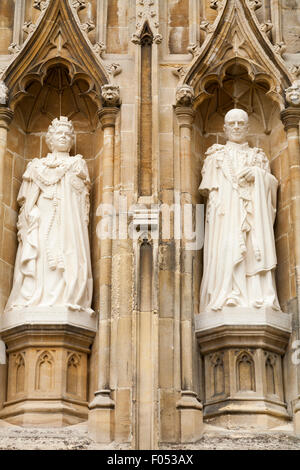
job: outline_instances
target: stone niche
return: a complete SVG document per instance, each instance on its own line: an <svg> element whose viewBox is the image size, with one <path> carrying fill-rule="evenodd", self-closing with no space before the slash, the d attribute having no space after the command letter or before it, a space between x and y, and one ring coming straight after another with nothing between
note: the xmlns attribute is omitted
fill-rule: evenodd
<svg viewBox="0 0 300 470"><path fill-rule="evenodd" d="M203 401L203 416L206 421L220 426L254 426L258 428L269 428L283 423L291 419L286 390L289 384L285 384L285 377L296 372L286 363L283 371L283 359L287 351L291 333L292 315L284 312L290 312L290 303L295 295L295 279L290 273L292 246L291 224L286 224L287 214L290 210L290 199L288 191L287 148L286 137L280 117L280 110L278 104L268 96L269 84L250 76L242 64L236 63L222 70L222 85L211 77L204 87L209 96L197 107L194 126L195 142L195 159L199 159L202 166L206 150L215 143L226 144L223 127L225 113L234 107L246 110L249 115L249 146L263 148L269 159L272 173L280 183L277 198L277 216L274 228L277 258L276 283L281 311L261 308L255 309L248 309L237 307L227 307L218 312L201 312L195 315L195 330L199 349L200 375L203 379L198 391ZM199 252L199 265L202 266L202 253ZM202 182L200 175L198 185ZM287 243L283 249L283 241Z"/></svg>
<svg viewBox="0 0 300 470"><path fill-rule="evenodd" d="M0 411L0 418L15 424L27 426L61 426L75 423L88 419L88 404L96 386L97 374L88 374L90 363L97 369L97 359L93 346L97 328L97 315L57 308L50 312L27 309L7 312L0 316L1 339L6 343L7 364L8 370L6 395L3 399L3 407ZM89 230L94 284L93 310L97 312L99 305L99 248L96 233L96 208L101 201L101 178L102 166L100 156L102 152L103 133L97 118L97 106L84 92L90 87L82 74L79 79L71 80L67 64L51 62L42 82L38 79L27 79L25 87L25 93L14 109L14 117L8 133L7 149L4 172L4 201L0 219L3 229L3 246L0 257L2 282L1 289L1 307L3 311L11 289L17 244L16 227L18 210L17 197L23 174L30 159L46 157L48 150L44 137L53 118L62 115L68 116L75 128L75 143L70 155L82 154L88 166L91 183L90 201L91 206Z"/></svg>

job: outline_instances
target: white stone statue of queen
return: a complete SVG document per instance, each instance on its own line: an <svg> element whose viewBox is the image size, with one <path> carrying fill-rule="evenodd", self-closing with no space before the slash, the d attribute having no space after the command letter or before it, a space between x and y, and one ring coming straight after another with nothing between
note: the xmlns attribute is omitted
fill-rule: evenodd
<svg viewBox="0 0 300 470"><path fill-rule="evenodd" d="M248 114L240 109L233 109L226 114L224 128L227 139L226 145L215 144L207 150L202 173L202 180L199 190L208 197L205 227L204 258L204 270L200 293L200 312L217 311L225 307L248 307L252 308L269 307L276 310L280 310L276 292L274 272L277 263L273 227L276 211L277 180L270 172L269 162L263 150L250 147L246 141L248 130Z"/></svg>
<svg viewBox="0 0 300 470"><path fill-rule="evenodd" d="M18 197L20 211L17 225L19 244L15 264L13 287L5 311L15 308L64 307L73 310L79 310L91 313L92 287L92 279L88 230L89 212L89 194L90 182L86 163L81 155L71 157L69 153L75 138L72 122L65 116L58 119L54 119L49 127L46 139L47 145L51 151L46 158L35 158L27 165Z"/></svg>

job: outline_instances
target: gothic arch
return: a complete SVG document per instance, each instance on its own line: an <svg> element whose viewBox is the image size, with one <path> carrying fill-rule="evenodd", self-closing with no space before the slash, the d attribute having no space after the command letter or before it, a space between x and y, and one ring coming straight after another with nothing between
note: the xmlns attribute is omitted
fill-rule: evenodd
<svg viewBox="0 0 300 470"><path fill-rule="evenodd" d="M247 351L243 351L236 357L236 375L237 391L256 391L255 378L255 365L251 354Z"/></svg>
<svg viewBox="0 0 300 470"><path fill-rule="evenodd" d="M215 80L221 84L229 67L235 64L246 68L251 80L257 82L263 81L268 84L268 95L278 102L281 109L284 107L283 90L291 84L293 78L281 56L280 47L271 43L267 35L262 29L254 12L252 2L244 0L228 0L219 7L219 12L213 24L206 28L206 38L201 46L195 45L189 48L195 57L190 67L182 77L181 82L193 86L195 93L195 106L200 105L207 95L206 87L210 81Z"/></svg>
<svg viewBox="0 0 300 470"><path fill-rule="evenodd" d="M49 351L43 351L39 356L36 363L35 384L35 390L45 391L54 390L54 372L55 362L52 355Z"/></svg>
<svg viewBox="0 0 300 470"><path fill-rule="evenodd" d="M26 93L26 87L33 79L43 84L49 68L55 64L61 64L68 68L72 83L80 78L84 78L90 86L84 93L90 97L101 108L101 86L109 82L108 75L100 58L95 52L85 33L81 30L78 19L74 14L68 0L52 0L41 16L35 28L31 33L4 74L3 78L10 91L10 107L14 110L18 102Z"/></svg>

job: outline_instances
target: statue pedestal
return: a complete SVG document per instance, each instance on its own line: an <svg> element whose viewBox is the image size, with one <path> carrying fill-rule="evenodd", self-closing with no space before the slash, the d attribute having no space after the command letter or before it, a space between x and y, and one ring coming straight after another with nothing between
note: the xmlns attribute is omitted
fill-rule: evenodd
<svg viewBox="0 0 300 470"><path fill-rule="evenodd" d="M28 308L11 310L3 314L1 320L1 336L7 347L8 361L8 375L7 396L3 408L0 412L0 418L17 425L30 426L61 426L73 424L87 420L88 416L87 389L87 371L88 357L91 345L96 332L96 315L78 311L73 311L63 307L43 307L39 308Z"/></svg>
<svg viewBox="0 0 300 470"><path fill-rule="evenodd" d="M246 427L253 426L264 429L269 428L282 424L290 419L284 401L282 359L288 343L291 331L291 319L289 315L269 308L256 309L236 307L226 307L220 312L205 312L195 316L195 323L196 335L205 369L204 418L207 422L221 426L237 426Z"/></svg>

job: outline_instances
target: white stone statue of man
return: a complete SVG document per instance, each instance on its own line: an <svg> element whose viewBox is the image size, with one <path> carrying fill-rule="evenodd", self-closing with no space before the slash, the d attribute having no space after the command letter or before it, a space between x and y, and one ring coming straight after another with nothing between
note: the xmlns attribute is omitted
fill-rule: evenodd
<svg viewBox="0 0 300 470"><path fill-rule="evenodd" d="M217 311L225 307L248 307L253 308L270 307L276 310L280 310L275 287L274 271L277 263L273 228L276 211L277 180L270 172L269 162L263 150L250 147L246 141L248 130L248 114L240 109L233 109L226 114L224 129L227 140L226 145L215 144L208 149L202 172L202 180L199 190L208 197L206 213L204 250L204 270L200 293L200 312Z"/></svg>
<svg viewBox="0 0 300 470"><path fill-rule="evenodd" d="M49 127L46 139L47 145L51 151L46 158L35 158L27 165L18 197L20 211L17 225L19 244L15 264L13 287L5 311L15 308L60 307L91 313L92 287L92 279L88 230L89 212L89 195L90 181L86 163L81 155L70 156L69 153L74 141L74 131L72 123L66 116L54 119Z"/></svg>

